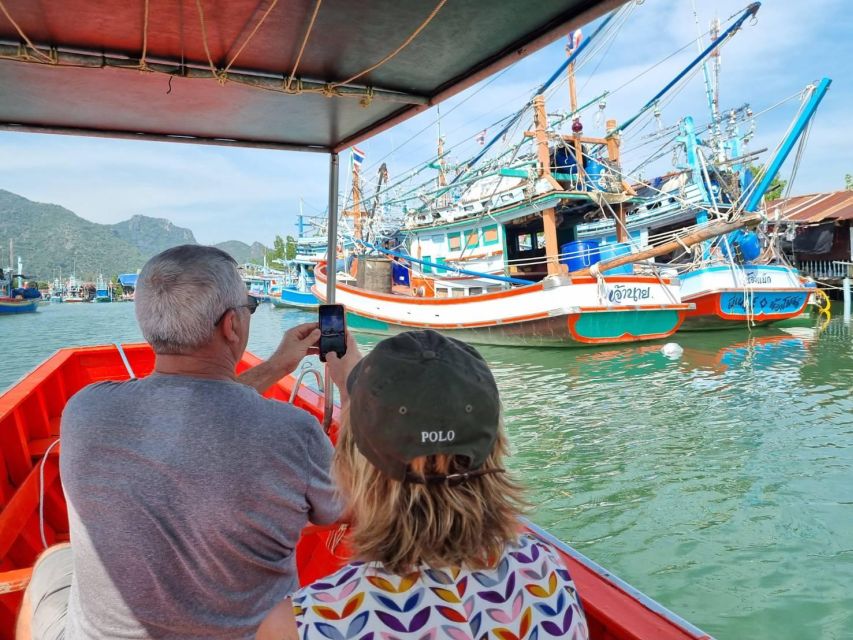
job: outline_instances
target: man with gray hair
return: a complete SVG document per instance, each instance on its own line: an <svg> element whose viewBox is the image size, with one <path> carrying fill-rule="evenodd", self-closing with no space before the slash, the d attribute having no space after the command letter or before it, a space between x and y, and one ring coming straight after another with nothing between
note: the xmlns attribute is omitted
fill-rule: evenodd
<svg viewBox="0 0 853 640"><path fill-rule="evenodd" d="M49 554L34 572L33 587L41 591L29 594L33 636L67 638L251 638L270 607L296 589L295 547L301 530L309 521L319 525L333 523L340 514L329 472L333 448L314 417L290 404L264 399L259 393L295 369L321 335L314 323L290 329L271 358L237 378L235 369L247 345L251 315L258 303L248 295L231 256L216 248L186 245L169 249L149 260L140 274L135 296L137 322L156 355L155 373L143 379L97 383L82 390L66 405L61 424L61 474L69 511L71 546Z"/></svg>

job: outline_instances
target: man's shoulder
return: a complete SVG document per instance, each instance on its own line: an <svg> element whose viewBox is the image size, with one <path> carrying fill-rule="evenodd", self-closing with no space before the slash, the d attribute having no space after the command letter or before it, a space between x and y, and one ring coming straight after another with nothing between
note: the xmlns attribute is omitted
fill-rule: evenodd
<svg viewBox="0 0 853 640"><path fill-rule="evenodd" d="M101 398L105 398L117 392L129 391L137 380L128 380L126 381L101 381L90 384L82 388L71 397L66 404L65 410L74 409L91 406Z"/></svg>

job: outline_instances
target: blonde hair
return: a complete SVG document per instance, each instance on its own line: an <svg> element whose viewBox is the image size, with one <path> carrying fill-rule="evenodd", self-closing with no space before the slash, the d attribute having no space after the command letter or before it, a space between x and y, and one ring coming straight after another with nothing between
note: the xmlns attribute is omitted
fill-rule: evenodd
<svg viewBox="0 0 853 640"><path fill-rule="evenodd" d="M459 484L399 482L387 476L369 462L357 449L350 429L348 412L344 410L333 465L333 472L352 523L350 542L354 557L360 560L380 563L389 572L404 576L422 563L436 568L463 565L473 569L483 569L495 566L501 557L507 544L518 539L520 528L519 517L526 508L522 487L506 473L496 473L473 477ZM416 458L410 465L411 471L419 475L443 475L466 471L467 458L440 454ZM503 457L508 454L508 443L501 423L495 445L482 469L502 468Z"/></svg>

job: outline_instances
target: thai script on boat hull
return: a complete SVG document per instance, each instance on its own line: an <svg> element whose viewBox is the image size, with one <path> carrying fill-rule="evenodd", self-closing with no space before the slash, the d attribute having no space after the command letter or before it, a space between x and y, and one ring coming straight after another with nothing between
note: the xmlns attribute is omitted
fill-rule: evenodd
<svg viewBox="0 0 853 640"><path fill-rule="evenodd" d="M753 315L795 313L801 309L805 303L806 293L798 294L774 293L755 293L746 295L746 305L743 293L732 293L723 295L721 302L721 309L725 312L731 314L746 314L747 305Z"/></svg>
<svg viewBox="0 0 853 640"><path fill-rule="evenodd" d="M638 286L616 285L608 293L607 298L610 303L619 303L627 301L638 302L651 299L651 286Z"/></svg>
<svg viewBox="0 0 853 640"><path fill-rule="evenodd" d="M770 274L753 271L746 271L746 276L747 284L771 284L772 279Z"/></svg>

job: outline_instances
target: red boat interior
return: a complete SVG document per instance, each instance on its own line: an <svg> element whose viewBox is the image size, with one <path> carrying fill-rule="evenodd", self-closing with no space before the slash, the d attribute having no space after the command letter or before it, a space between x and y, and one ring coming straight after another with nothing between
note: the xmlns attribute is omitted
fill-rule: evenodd
<svg viewBox="0 0 853 640"><path fill-rule="evenodd" d="M45 546L68 539L67 513L58 466L59 454L60 416L67 400L82 387L102 380L127 380L130 375L117 346L109 346L62 349L0 397L0 576L0 640L12 640L17 611L34 561ZM592 637L597 640L648 639L662 640L708 638L608 574L561 549L561 555L575 581L589 620ZM297 548L297 562L301 584L311 582L336 570L347 560L346 539L340 540L339 529L307 527ZM138 377L148 375L154 367L154 354L147 344L123 346L130 369ZM301 385L294 399L296 405L321 418L323 409L323 396ZM289 401L296 380L287 376L264 394L279 401ZM239 366L240 371L259 363L259 359L247 352ZM555 541L543 532L535 531L535 535ZM335 413L331 435L334 439L337 417Z"/></svg>

